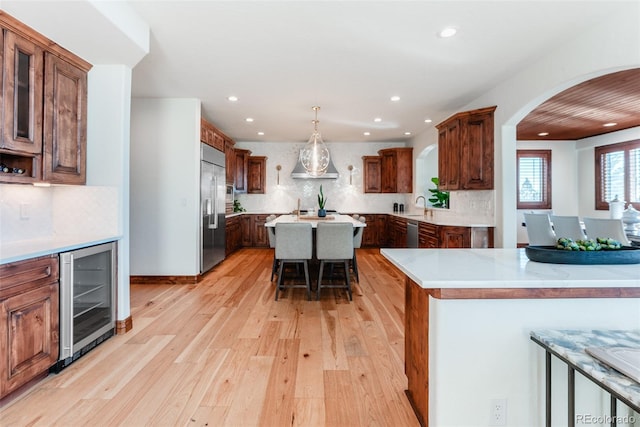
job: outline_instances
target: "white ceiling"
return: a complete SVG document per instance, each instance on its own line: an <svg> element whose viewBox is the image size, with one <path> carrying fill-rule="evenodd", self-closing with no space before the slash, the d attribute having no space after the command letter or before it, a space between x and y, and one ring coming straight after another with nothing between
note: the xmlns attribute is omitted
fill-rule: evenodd
<svg viewBox="0 0 640 427"><path fill-rule="evenodd" d="M128 1L132 8L150 28L150 52L134 67L132 85L133 97L193 97L201 99L204 117L237 141L306 141L312 133L313 105L320 105L319 128L325 141L402 141L433 126L530 63L575 37L630 2L602 1L290 1ZM448 40L436 37L437 30L453 25L459 29L458 35ZM47 2L57 4L57 10L69 7L63 2ZM76 8L75 19L82 21L81 8ZM226 99L231 94L240 100L233 104ZM390 102L391 95L401 96L400 102ZM244 122L247 117L253 117L254 123ZM62 32L58 25L52 32ZM374 124L375 116L383 120Z"/></svg>

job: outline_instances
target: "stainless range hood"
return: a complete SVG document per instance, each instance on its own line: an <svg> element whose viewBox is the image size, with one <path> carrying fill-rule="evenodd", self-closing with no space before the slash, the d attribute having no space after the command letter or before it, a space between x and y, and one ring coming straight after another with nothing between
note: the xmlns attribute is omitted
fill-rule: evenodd
<svg viewBox="0 0 640 427"><path fill-rule="evenodd" d="M339 177L339 173L334 165L331 156L327 170L324 175L318 176L313 176L308 174L305 169L300 159L300 156L299 156L295 167L290 176L295 179L336 179Z"/></svg>

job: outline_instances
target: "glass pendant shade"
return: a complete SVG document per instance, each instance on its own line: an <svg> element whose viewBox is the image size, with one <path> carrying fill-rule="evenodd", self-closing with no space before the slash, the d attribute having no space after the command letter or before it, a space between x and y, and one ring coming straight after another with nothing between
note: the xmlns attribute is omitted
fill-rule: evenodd
<svg viewBox="0 0 640 427"><path fill-rule="evenodd" d="M307 173L312 176L322 176L327 170L330 159L330 154L328 149L324 143L320 134L317 129L318 122L317 117L317 112L320 107L313 107L313 109L316 113L316 119L313 121L314 125L314 131L306 145L300 150L300 160Z"/></svg>

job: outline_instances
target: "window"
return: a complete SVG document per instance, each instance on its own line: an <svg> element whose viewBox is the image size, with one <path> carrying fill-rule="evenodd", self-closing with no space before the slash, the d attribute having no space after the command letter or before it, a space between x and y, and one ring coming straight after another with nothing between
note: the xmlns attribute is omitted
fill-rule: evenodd
<svg viewBox="0 0 640 427"><path fill-rule="evenodd" d="M517 198L517 209L551 209L551 150L517 150L517 183L518 187Z"/></svg>
<svg viewBox="0 0 640 427"><path fill-rule="evenodd" d="M599 210L609 210L609 202L617 196L619 200L624 200L633 204L635 209L640 209L640 140L634 140L595 148L595 161L596 177L595 190L596 198L595 207Z"/></svg>

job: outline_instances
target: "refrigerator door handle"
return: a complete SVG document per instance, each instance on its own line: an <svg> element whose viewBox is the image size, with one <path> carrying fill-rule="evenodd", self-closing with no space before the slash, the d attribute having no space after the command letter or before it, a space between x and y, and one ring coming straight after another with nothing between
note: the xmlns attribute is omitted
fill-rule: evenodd
<svg viewBox="0 0 640 427"><path fill-rule="evenodd" d="M218 223L217 200L217 176L214 175L210 183L211 187L210 186L211 195L213 202L213 210L212 215L209 216L209 229L218 229ZM213 224L211 224L211 216L213 216Z"/></svg>

